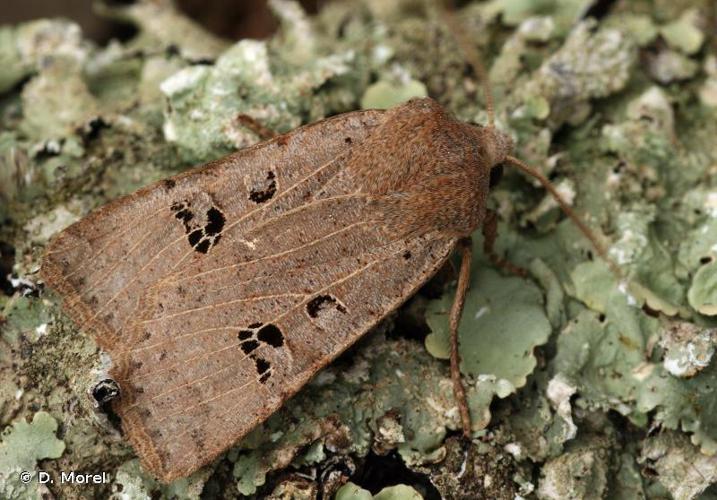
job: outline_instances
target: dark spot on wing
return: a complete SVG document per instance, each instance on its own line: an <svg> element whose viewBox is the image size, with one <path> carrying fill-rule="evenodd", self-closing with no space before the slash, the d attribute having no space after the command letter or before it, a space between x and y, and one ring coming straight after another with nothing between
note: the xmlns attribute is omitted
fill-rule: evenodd
<svg viewBox="0 0 717 500"><path fill-rule="evenodd" d="M267 201L273 197L276 192L275 172L269 171L263 186L251 189L249 195L249 199L255 203L259 204Z"/></svg>
<svg viewBox="0 0 717 500"><path fill-rule="evenodd" d="M225 218L221 211L213 207L207 211L207 217L208 221L204 229L206 236L214 236L219 234L222 230L224 226L225 222Z"/></svg>
<svg viewBox="0 0 717 500"><path fill-rule="evenodd" d="M175 214L175 217L180 220L182 220L185 225L185 230L189 230L188 226L189 222L193 219L193 213L190 211L186 209L182 209Z"/></svg>
<svg viewBox="0 0 717 500"><path fill-rule="evenodd" d="M242 342L240 346L242 351L246 354L248 355L259 347L259 343L255 340L247 340L243 342Z"/></svg>
<svg viewBox="0 0 717 500"><path fill-rule="evenodd" d="M195 250L198 252L205 254L207 253L210 247L211 243L211 241L207 239L203 239L202 241L195 246Z"/></svg>
<svg viewBox="0 0 717 500"><path fill-rule="evenodd" d="M204 218L196 216L195 212L190 208L191 204L186 201L173 203L170 208L175 214L175 218L182 222L187 238L188 242L197 252L205 254L220 241L221 233L225 226L226 218L222 212L216 207L212 207L207 210Z"/></svg>
<svg viewBox="0 0 717 500"><path fill-rule="evenodd" d="M268 324L264 326L258 331L257 336L258 340L266 343L276 348L280 347L284 344L284 340L283 335L280 329L276 326L272 324Z"/></svg>
<svg viewBox="0 0 717 500"><path fill-rule="evenodd" d="M195 429L190 432L190 436L194 444L196 449L201 452L202 451L203 451L205 447L204 440L198 429Z"/></svg>
<svg viewBox="0 0 717 500"><path fill-rule="evenodd" d="M203 233L201 229L198 229L188 234L188 241L190 245L194 247L198 244L202 237Z"/></svg>
<svg viewBox="0 0 717 500"><path fill-rule="evenodd" d="M346 313L346 308L338 302L336 298L327 294L318 296L312 299L307 303L306 308L308 315L312 318L316 318L324 311L333 306L338 311L342 313Z"/></svg>
<svg viewBox="0 0 717 500"><path fill-rule="evenodd" d="M270 368L270 363L266 360L264 358L258 357L255 359L255 363L256 369L258 374L261 375L267 372Z"/></svg>

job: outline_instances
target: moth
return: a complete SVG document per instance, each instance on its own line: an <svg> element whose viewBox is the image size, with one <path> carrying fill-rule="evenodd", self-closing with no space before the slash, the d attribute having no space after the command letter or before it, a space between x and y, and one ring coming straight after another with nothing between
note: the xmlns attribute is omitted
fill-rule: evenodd
<svg viewBox="0 0 717 500"><path fill-rule="evenodd" d="M78 325L93 332L99 345L113 359L110 374L121 390L113 405L127 436L145 467L164 482L185 476L211 461L273 413L317 373L417 291L443 265L456 248L463 254L456 301L451 311L452 356L451 372L465 430L470 423L458 369L457 326L467 286L471 255L466 239L486 221L486 206L492 170L507 162L534 174L551 190L550 183L510 154L514 143L491 123L483 127L457 121L433 99L414 99L388 110L355 111L310 124L140 190L101 207L57 235L48 246L41 270L44 280L62 296L65 310Z"/></svg>

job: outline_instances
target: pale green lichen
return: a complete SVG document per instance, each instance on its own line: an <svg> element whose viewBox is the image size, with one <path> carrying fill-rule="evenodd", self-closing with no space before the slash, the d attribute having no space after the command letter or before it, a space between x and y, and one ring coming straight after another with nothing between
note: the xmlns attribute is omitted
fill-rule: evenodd
<svg viewBox="0 0 717 500"><path fill-rule="evenodd" d="M711 484L717 482L717 457L701 455L682 435L671 432L666 432L646 440L641 456L641 462L653 468L658 473L658 479L668 490L675 500L688 500L696 497L701 493Z"/></svg>
<svg viewBox="0 0 717 500"><path fill-rule="evenodd" d="M0 221L0 239L15 247L10 296L0 295L0 335L9 348L0 350L0 416L5 426L33 417L39 403L64 423L62 441L68 446L61 459L42 462L52 472L67 469L113 472L113 484L91 490L60 484L49 488L56 497L196 498L202 495L233 497L245 493L273 498L329 497L350 474L340 472L329 490L320 472L337 460L371 460L371 453L398 456L411 469L425 475L447 499L460 490L475 498L507 496L638 498L693 498L717 480L711 473L717 448L714 282L717 233L717 153L712 146L717 132L717 58L705 0L619 1L600 20L583 19L594 3L582 0L498 0L468 3L457 16L484 57L495 90L497 123L517 141L517 155L547 173L607 247L625 276L617 280L589 244L538 185L512 173L493 191L489 203L500 215L497 251L530 272L528 281L500 274L482 259L478 235L469 302L461 326L461 353L476 434L474 463L452 434L461 426L445 359L431 357L417 338L426 317L442 335L427 338L428 352L446 357L445 320L454 292L444 275L429 286L431 300L419 295L383 329L406 333L410 340L378 332L329 369L218 462L190 478L162 487L142 470L128 446L88 394L108 367L91 340L59 313L53 295L37 296L37 269L44 244L54 232L108 200L189 166L187 162L213 159L259 138L234 119L244 113L275 132L361 106L381 108L418 94L433 96L464 120L486 123L481 88L434 6L418 0L337 2L324 5L315 19L287 0L269 2L281 22L280 32L263 42L242 40L232 44L207 33L167 2L146 0L103 10L138 26L138 37L99 48L83 39L77 25L66 21L43 20L0 29ZM345 485L340 494L371 496L362 486ZM475 318L485 305L491 312Z"/></svg>
<svg viewBox="0 0 717 500"><path fill-rule="evenodd" d="M501 19L507 26L515 26L533 16L543 14L549 14L555 23L563 33L577 22L591 3L585 0L548 0L536 2L529 0L492 0L483 7L486 14L490 16L501 14Z"/></svg>
<svg viewBox="0 0 717 500"><path fill-rule="evenodd" d="M572 445L568 451L557 458L548 461L542 469L542 475L536 494L539 499L553 500L566 499L597 499L604 498L608 490L609 468L605 451L601 449L599 443L583 440Z"/></svg>
<svg viewBox="0 0 717 500"><path fill-rule="evenodd" d="M516 277L504 277L484 266L475 265L471 279L471 283L459 328L461 371L475 380L475 387L471 388L472 410L477 414L473 421L478 430L490 423L488 409L494 393L504 398L526 384L526 376L532 372L536 364L533 350L547 341L550 331L550 325L543 309L543 300L538 289L531 283ZM448 315L453 298L451 293L446 293L443 298L430 302L426 312L426 320L433 332L426 337L426 348L433 355L442 359L449 358ZM500 313L508 309L512 311L508 317Z"/></svg>
<svg viewBox="0 0 717 500"><path fill-rule="evenodd" d="M570 33L563 46L542 64L536 75L519 94L528 99L543 98L550 110L549 118L554 129L566 121L574 125L578 124L587 118L590 113L590 100L609 95L623 88L627 84L631 68L635 61L636 52L631 40L618 30L612 29L600 29L595 33L591 32L596 23L585 21L577 25Z"/></svg>
<svg viewBox="0 0 717 500"><path fill-rule="evenodd" d="M40 484L37 480L37 461L45 459L56 459L63 455L65 444L62 440L56 438L58 423L50 414L40 411L35 414L30 424L22 419L2 431L0 446L0 495L4 498L41 498L40 491ZM22 472L30 474L30 480L22 480Z"/></svg>
<svg viewBox="0 0 717 500"><path fill-rule="evenodd" d="M24 114L25 119L21 125L21 130L29 137L35 139L60 139L71 135L85 126L97 115L97 103L89 91L79 72L80 68L68 65L66 61L59 60L42 69L41 73L25 86L22 93ZM80 157L84 151L78 151Z"/></svg>
<svg viewBox="0 0 717 500"><path fill-rule="evenodd" d="M705 38L704 33L698 28L701 21L701 16L697 9L686 9L678 19L661 27L659 33L672 48L683 52L689 55L697 53L704 42Z"/></svg>
<svg viewBox="0 0 717 500"><path fill-rule="evenodd" d="M366 90L361 100L361 107L367 109L376 108L385 109L393 106L414 97L424 97L428 94L425 86L421 81L409 80L395 83L389 81L381 80L369 86Z"/></svg>
<svg viewBox="0 0 717 500"><path fill-rule="evenodd" d="M149 47L154 49L165 50L171 48L178 50L183 57L194 61L213 60L229 46L228 42L217 37L208 32L198 24L181 13L170 0L143 0L127 5L114 5L110 2L99 1L95 4L95 8L99 14L136 25L139 30L139 35L129 43L130 47L144 48Z"/></svg>
<svg viewBox="0 0 717 500"><path fill-rule="evenodd" d="M695 274L687 295L690 306L703 315L713 316L717 315L717 261L713 261L700 267Z"/></svg>
<svg viewBox="0 0 717 500"><path fill-rule="evenodd" d="M702 87L699 91L699 96L702 103L706 106L717 107L717 56L712 55L705 57L704 67L704 71L708 76Z"/></svg>
<svg viewBox="0 0 717 500"><path fill-rule="evenodd" d="M709 365L714 355L717 344L717 329L701 327L691 323L683 322L673 322L664 329L659 342L660 346L665 350L663 361L664 368L672 375L686 378L694 376Z"/></svg>
<svg viewBox="0 0 717 500"><path fill-rule="evenodd" d="M657 55L650 57L648 64L648 68L651 77L661 84L667 84L676 81L686 80L695 76L699 70L699 66L696 62L679 52L672 50L666 49L660 51Z"/></svg>
<svg viewBox="0 0 717 500"><path fill-rule="evenodd" d="M38 20L14 26L0 26L0 63L3 70L0 79L0 93L7 91L28 76L38 71L45 66L48 60L60 59L72 64L80 64L86 59L92 45L83 39L80 27L75 23L64 20Z"/></svg>
<svg viewBox="0 0 717 500"><path fill-rule="evenodd" d="M117 469L113 484L113 491L110 497L111 500L152 500L159 495L164 498L169 498L177 500L199 500L208 474L208 470L200 471L187 478L177 480L168 485L161 484L145 472L136 458L126 462Z"/></svg>
<svg viewBox="0 0 717 500"><path fill-rule="evenodd" d="M245 115L272 129L279 131L289 130L301 124L302 116L308 115L312 120L322 118L327 112L319 99L306 100L306 96L311 94L332 79L347 73L354 55L349 52L312 60L310 64L294 69L287 67L287 74L276 75L272 72L267 44L260 41L242 40L222 54L214 66L193 66L175 74L161 84L161 88L170 105L164 126L165 139L178 144L186 158L193 161L206 160L254 143L258 138L255 131L238 119L239 115Z"/></svg>
<svg viewBox="0 0 717 500"><path fill-rule="evenodd" d="M340 488L336 493L335 500L369 500L373 499L373 495L369 491L362 488L350 482Z"/></svg>
<svg viewBox="0 0 717 500"><path fill-rule="evenodd" d="M406 485L398 485L384 488L374 496L369 491L359 487L352 483L347 483L338 490L334 500L422 500L423 496L418 493L414 488Z"/></svg>

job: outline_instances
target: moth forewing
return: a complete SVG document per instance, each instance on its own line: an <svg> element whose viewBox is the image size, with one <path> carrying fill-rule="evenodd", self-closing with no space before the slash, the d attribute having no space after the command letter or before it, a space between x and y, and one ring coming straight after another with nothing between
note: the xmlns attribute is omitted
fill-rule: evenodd
<svg viewBox="0 0 717 500"><path fill-rule="evenodd" d="M42 267L43 278L64 297L64 307L79 324L95 332L100 345L111 350L127 343L127 325L136 313L141 291L176 273L181 273L181 266L201 253L205 246L216 244L216 227L216 211L230 225L239 213L256 215L267 211L263 201L286 191L296 192L303 181L324 165L351 148L345 139L353 137L359 143L382 119L382 112L365 111L316 123L271 141L260 144L113 201L91 213L56 236L47 248ZM337 127L344 133L339 137L328 132ZM315 156L306 153L309 149L316 149ZM212 216L214 224L205 231Z"/></svg>
<svg viewBox="0 0 717 500"><path fill-rule="evenodd" d="M446 211L446 226L415 231L393 226L394 193L368 187L357 160L368 147L379 148L385 134L393 134L413 112L427 113L434 120L450 120L433 101L414 101L386 112L370 111L350 113L311 125L145 189L102 208L66 230L50 244L43 268L44 278L63 295L70 314L80 325L88 325L113 360L111 374L121 388L121 397L113 402L127 436L148 469L165 481L188 474L212 460L267 417L323 367L408 298L444 263L457 242L451 219L458 209ZM380 162L392 152L374 149L375 168L410 170L409 155L398 156L395 163ZM417 188L408 175L401 192Z"/></svg>

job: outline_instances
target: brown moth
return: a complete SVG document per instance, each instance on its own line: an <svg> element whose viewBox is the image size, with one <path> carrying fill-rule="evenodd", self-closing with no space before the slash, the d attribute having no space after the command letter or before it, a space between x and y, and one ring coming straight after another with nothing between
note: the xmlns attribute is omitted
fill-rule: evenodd
<svg viewBox="0 0 717 500"><path fill-rule="evenodd" d="M505 161L537 177L605 255L586 227L574 217L547 180L510 155L512 140L493 126L491 96L486 93L490 124L484 127L458 122L431 98L415 99L386 111L369 110L347 113L308 125L143 189L105 205L57 235L47 249L42 268L43 279L64 298L64 308L77 324L93 332L99 345L112 357L111 374L122 394L112 402L126 434L146 468L165 482L187 475L208 463L273 413L318 372L407 299L441 267L456 247L462 251L462 262L456 298L451 314L451 374L465 434L469 434L470 422L458 368L457 327L468 282L471 257L466 238L485 222L491 170ZM485 225L489 256L498 264L506 265L491 252L494 224Z"/></svg>
<svg viewBox="0 0 717 500"><path fill-rule="evenodd" d="M109 203L60 233L49 246L41 269L44 280L64 297L64 308L77 324L95 333L98 344L112 356L111 375L122 390L114 406L127 436L146 467L165 482L186 475L210 461L270 415L316 373L402 303L441 267L461 238L470 235L483 221L491 168L505 160L512 141L493 127L481 127L455 121L433 99L416 99L386 111L371 110L348 113L305 126Z"/></svg>

